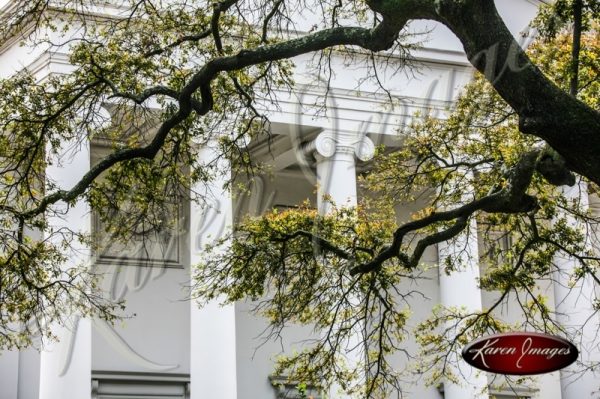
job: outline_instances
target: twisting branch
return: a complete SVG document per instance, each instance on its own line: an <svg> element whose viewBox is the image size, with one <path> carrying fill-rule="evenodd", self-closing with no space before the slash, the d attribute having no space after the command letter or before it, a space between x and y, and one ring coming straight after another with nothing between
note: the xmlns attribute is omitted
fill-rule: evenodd
<svg viewBox="0 0 600 399"><path fill-rule="evenodd" d="M266 16L263 22L261 40L262 44L267 42L267 37L269 24L271 20L275 15L277 13L280 6L283 2L283 0L277 0L274 4L272 9L271 10Z"/></svg>
<svg viewBox="0 0 600 399"><path fill-rule="evenodd" d="M181 37L169 44L161 48L158 48L154 50L144 53L144 57L148 58L157 55L159 55L167 51L167 50L175 48L186 42L196 42L208 37L212 34L212 29L206 29L200 33L193 35L186 35Z"/></svg>
<svg viewBox="0 0 600 399"><path fill-rule="evenodd" d="M220 23L219 24L221 14L226 12L229 8L235 4L239 0L226 0L215 4L213 14L211 18L211 31L216 48L219 54L222 54L223 50L219 27Z"/></svg>
<svg viewBox="0 0 600 399"><path fill-rule="evenodd" d="M337 256L343 259L348 260L353 259L351 255L325 239L307 231L302 230L298 230L293 233L285 235L283 237L273 240L276 242L286 242L293 239L297 237L302 237L307 238L316 244L321 248L323 248L331 252Z"/></svg>
<svg viewBox="0 0 600 399"><path fill-rule="evenodd" d="M413 253L406 263L406 267L412 268L416 267L426 249L430 246L449 240L462 232L467 226L468 220L469 220L467 216L462 216L457 218L455 223L450 227L446 229L428 236L418 241Z"/></svg>
<svg viewBox="0 0 600 399"><path fill-rule="evenodd" d="M433 213L425 217L405 224L396 230L393 237L392 243L377 254L371 261L356 266L350 271L351 275L379 270L384 261L397 257L401 259L407 268L413 268L417 266L420 259L427 247L454 237L464 230L470 216L479 211L491 213L526 213L534 209L537 205L537 200L526 192L531 182L533 174L536 170L541 173L539 169L540 160L545 158L546 154L545 150L532 150L522 156L518 163L511 170L507 187L492 193L451 210ZM455 224L440 232L427 236L419 241L410 257L401 252L402 243L406 235L436 223L453 221L455 219ZM543 173L549 173L545 169Z"/></svg>

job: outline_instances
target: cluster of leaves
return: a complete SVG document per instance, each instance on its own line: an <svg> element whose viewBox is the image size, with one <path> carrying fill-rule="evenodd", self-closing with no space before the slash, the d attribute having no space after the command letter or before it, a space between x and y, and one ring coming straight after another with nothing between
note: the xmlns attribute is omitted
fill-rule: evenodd
<svg viewBox="0 0 600 399"><path fill-rule="evenodd" d="M89 274L89 264L77 265L64 269L56 267L68 261L69 247L81 245L80 238L66 229L55 230L47 239L41 239L33 233L22 239L17 239L12 230L4 230L1 236L3 241L1 249L0 264L0 320L3 327L0 333L0 349L26 347L47 339L55 339L50 326L55 323L68 324L69 316L75 314L85 317L100 317L110 322L114 321L118 310L124 310L123 302L110 302L101 294L96 276Z"/></svg>
<svg viewBox="0 0 600 399"><path fill-rule="evenodd" d="M236 227L232 235L221 239L210 249L211 255L200 265L195 276L195 293L203 302L223 298L229 303L248 298L257 301L255 311L269 320L271 327L268 335L277 336L287 324L300 324L312 326L315 330L315 345L303 351L278 360L278 373L319 386L336 381L349 392L374 392L382 382L361 372L365 366L364 361L354 362L344 358L344 353L356 345L356 337L360 336L361 347L359 351L375 374L394 374L393 370L383 354L393 351L404 337L407 316L406 301L412 294L395 290L402 275L403 266L398 262L388 262L378 273L365 276L351 276L350 271L356 264L370 259L383 244L389 240L396 227L394 220L389 218L390 209L377 211L360 207L354 209L340 208L325 216L320 216L307 202L298 209L276 210L262 217L250 218Z"/></svg>
<svg viewBox="0 0 600 399"><path fill-rule="evenodd" d="M600 43L600 27L597 16L593 23L593 29L584 35L579 57L582 69L579 73L579 84L577 97L594 109L600 109L600 101L598 94L600 90L600 57L599 53ZM537 63L544 71L548 71L548 77L558 86L567 91L569 87L569 80L572 75L570 53L572 41L572 36L562 34L555 37L548 44L547 39L535 41L530 48L530 52ZM596 14L600 16L600 9Z"/></svg>

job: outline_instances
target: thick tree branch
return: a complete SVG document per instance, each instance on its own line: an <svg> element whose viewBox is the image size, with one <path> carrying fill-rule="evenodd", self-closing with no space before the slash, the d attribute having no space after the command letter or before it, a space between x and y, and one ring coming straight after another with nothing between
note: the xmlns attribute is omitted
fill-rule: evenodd
<svg viewBox="0 0 600 399"><path fill-rule="evenodd" d="M597 155L600 147L600 113L579 101L569 94L562 91L548 79L542 73L531 61L516 41L497 12L493 0L463 1L446 1L436 1L438 5L436 19L448 26L460 39L471 62L491 83L497 91L519 115L521 131L542 138L565 159L568 168L587 177L596 183L600 184L600 159Z"/></svg>
<svg viewBox="0 0 600 399"><path fill-rule="evenodd" d="M36 207L22 214L22 217L31 218L44 212L50 205L60 201L69 202L73 201L86 190L93 181L104 171L120 162L137 158L153 159L164 143L170 131L190 115L193 110L202 117L212 109L213 103L210 84L220 72L237 70L264 62L280 60L338 45L356 45L376 51L391 46L395 37L385 36L395 31L387 27L385 21L373 29L367 29L355 27L343 27L329 29L285 42L264 46L251 50L243 50L235 55L216 58L210 61L199 70L182 89L178 96L179 110L162 123L152 141L146 147L130 148L117 150L104 158L89 170L74 187L68 190L59 190L43 198ZM150 90L153 94L175 95L168 90L158 87ZM201 94L201 103L196 103L193 97L197 90Z"/></svg>

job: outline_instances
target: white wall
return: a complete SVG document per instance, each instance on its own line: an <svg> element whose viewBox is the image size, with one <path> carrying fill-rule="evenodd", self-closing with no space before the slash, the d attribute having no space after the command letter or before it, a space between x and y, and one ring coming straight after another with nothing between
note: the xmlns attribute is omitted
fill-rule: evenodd
<svg viewBox="0 0 600 399"><path fill-rule="evenodd" d="M127 265L118 269L107 266L99 267L99 271L108 273L103 287L111 293L119 296L125 289L126 311L126 318L112 326L105 322L97 320L93 322L92 345L92 370L98 371L158 372L189 373L189 355L190 331L188 293L186 289L189 280L188 269L164 269L158 266L150 267ZM113 277L117 281L113 286Z"/></svg>

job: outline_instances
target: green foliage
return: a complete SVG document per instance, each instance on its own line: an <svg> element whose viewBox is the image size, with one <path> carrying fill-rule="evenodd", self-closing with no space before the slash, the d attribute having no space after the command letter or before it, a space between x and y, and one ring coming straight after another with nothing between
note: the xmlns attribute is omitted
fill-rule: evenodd
<svg viewBox="0 0 600 399"><path fill-rule="evenodd" d="M569 81L572 74L571 69L571 57L570 50L572 39L570 35L563 34L558 36L549 44L540 40L533 44L530 51L537 64L556 85L567 91L569 86ZM600 62L600 34L598 22L596 22L595 28L583 34L580 56L579 89L577 97L594 109L600 109L598 92L600 92L600 70L598 66Z"/></svg>

